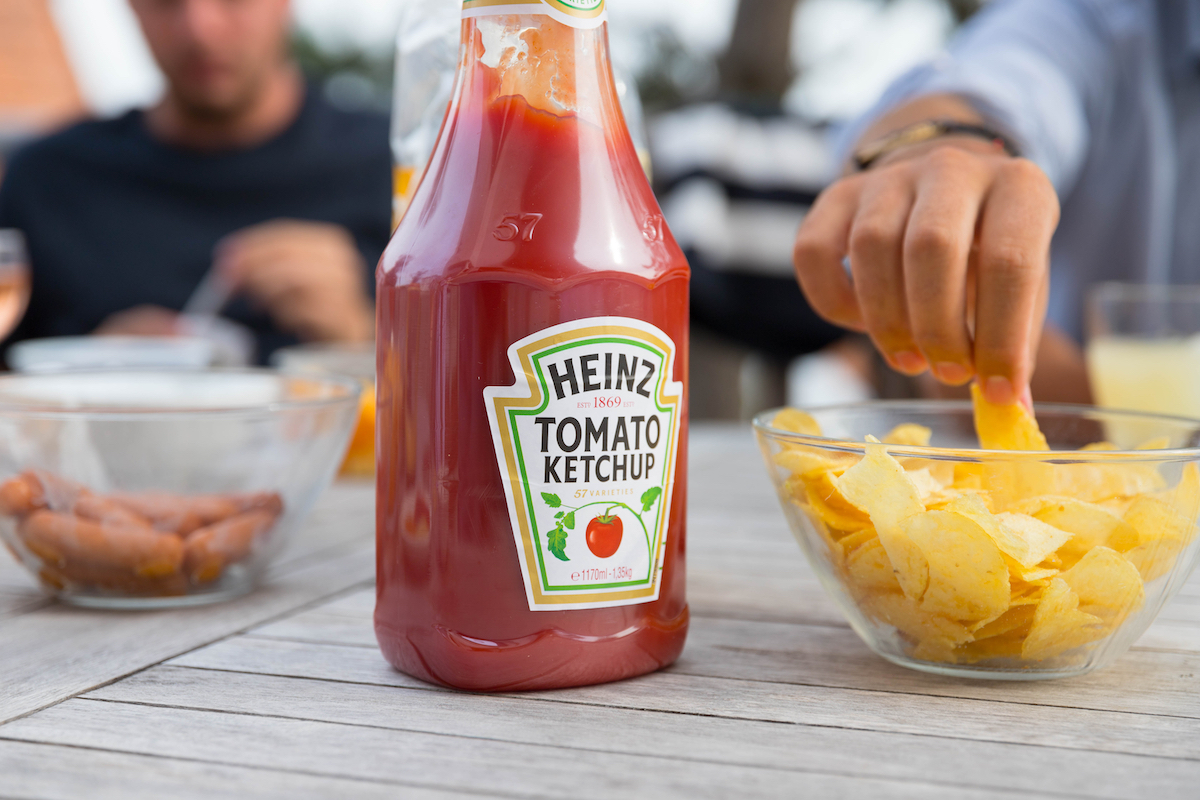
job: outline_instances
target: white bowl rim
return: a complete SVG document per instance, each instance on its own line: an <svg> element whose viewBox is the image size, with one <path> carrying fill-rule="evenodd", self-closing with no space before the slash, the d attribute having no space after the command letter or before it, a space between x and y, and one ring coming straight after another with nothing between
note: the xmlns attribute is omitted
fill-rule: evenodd
<svg viewBox="0 0 1200 800"><path fill-rule="evenodd" d="M1200 460L1200 445L1193 447L1144 450L1068 450L1028 451L885 444L887 452L895 456L908 456L939 460L974 461L992 461L1000 458L1047 462L1060 464L1117 462L1126 463ZM875 400L795 409L810 414L852 411L921 411L931 413L950 411L973 413L971 400L927 399L900 399L896 400ZM858 453L864 453L868 443L830 437L804 434L773 427L769 422L776 414L788 407L778 407L758 413L751 422L757 432L772 438L788 440L829 450ZM1122 409L1111 409L1085 404L1053 403L1034 403L1034 410L1077 416L1088 414L1142 421L1155 421L1188 425L1200 431L1200 419Z"/></svg>
<svg viewBox="0 0 1200 800"><path fill-rule="evenodd" d="M38 419L152 420L226 416L267 417L286 410L315 409L352 404L357 407L363 388L360 381L339 375L313 374L259 367L237 368L149 368L123 367L69 370L40 373L9 373L0 375L0 395L5 384L29 381L59 381L100 376L139 375L176 375L187 378L208 375L228 376L235 375L249 375L285 380L292 379L334 385L347 390L344 395L335 397L291 399L261 404L240 404L201 406L155 407L102 406L73 408L56 408L39 405L7 401L0 397L0 416L20 417Z"/></svg>

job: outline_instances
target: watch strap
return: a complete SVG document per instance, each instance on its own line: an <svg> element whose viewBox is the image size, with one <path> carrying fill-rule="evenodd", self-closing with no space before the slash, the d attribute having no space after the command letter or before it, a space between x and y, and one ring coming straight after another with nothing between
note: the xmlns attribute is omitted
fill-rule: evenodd
<svg viewBox="0 0 1200 800"><path fill-rule="evenodd" d="M991 141L1010 156L1019 157L1020 151L1009 137L998 131L987 126L950 120L927 120L912 124L884 136L864 146L854 153L852 159L859 170L866 170L881 158L900 148L950 136L964 135Z"/></svg>

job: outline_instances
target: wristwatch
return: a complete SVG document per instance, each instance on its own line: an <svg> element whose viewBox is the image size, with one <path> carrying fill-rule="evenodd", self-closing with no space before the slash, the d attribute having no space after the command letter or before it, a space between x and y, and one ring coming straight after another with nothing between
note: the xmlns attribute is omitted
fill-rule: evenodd
<svg viewBox="0 0 1200 800"><path fill-rule="evenodd" d="M867 169L880 158L902 147L917 144L946 136L963 135L984 139L992 142L1011 156L1018 157L1020 153L1014 142L1004 134L986 126L949 120L926 120L907 126L865 145L853 154L853 160L859 171Z"/></svg>

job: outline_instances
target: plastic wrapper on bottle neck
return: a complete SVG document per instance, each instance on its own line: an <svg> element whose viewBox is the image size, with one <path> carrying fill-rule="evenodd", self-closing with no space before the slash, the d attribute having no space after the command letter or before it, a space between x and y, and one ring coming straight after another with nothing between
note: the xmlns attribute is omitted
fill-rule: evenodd
<svg viewBox="0 0 1200 800"><path fill-rule="evenodd" d="M460 0L424 0L407 5L401 20L397 41L391 129L391 144L394 166L393 225L397 224L406 209L431 153L451 97L459 54L462 5Z"/></svg>

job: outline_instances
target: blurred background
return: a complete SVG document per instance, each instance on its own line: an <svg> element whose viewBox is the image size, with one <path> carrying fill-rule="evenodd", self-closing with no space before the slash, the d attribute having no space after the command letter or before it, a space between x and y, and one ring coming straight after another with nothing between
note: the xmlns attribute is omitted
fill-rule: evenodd
<svg viewBox="0 0 1200 800"><path fill-rule="evenodd" d="M738 419L786 401L803 405L909 394L912 387L882 366L867 347L813 317L792 278L790 252L794 233L812 199L837 171L833 147L839 124L867 109L892 78L937 53L953 30L987 0L617 0L608 0L614 65L636 88L644 108L654 184L670 225L693 266L692 417ZM24 142L85 116L108 117L155 102L164 84L125 0L0 0L0 181L4 156ZM348 109L391 110L397 33L407 6L427 0L294 0L293 48L299 63L332 104Z"/></svg>

